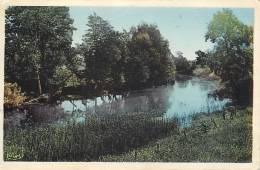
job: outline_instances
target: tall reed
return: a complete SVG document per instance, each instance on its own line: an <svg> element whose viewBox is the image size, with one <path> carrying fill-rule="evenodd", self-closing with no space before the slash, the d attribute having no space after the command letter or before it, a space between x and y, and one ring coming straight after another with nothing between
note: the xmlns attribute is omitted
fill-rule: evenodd
<svg viewBox="0 0 260 170"><path fill-rule="evenodd" d="M4 160L10 160L35 161L97 161L98 158L108 154L123 153L138 147L146 145L153 140L159 138L164 137L177 130L177 125L176 121L171 120L161 117L155 117L148 114L137 114L130 114L103 116L91 116L87 118L85 122L69 121L63 124L55 125L49 125L32 128L32 127L24 129L14 129L4 136Z"/></svg>

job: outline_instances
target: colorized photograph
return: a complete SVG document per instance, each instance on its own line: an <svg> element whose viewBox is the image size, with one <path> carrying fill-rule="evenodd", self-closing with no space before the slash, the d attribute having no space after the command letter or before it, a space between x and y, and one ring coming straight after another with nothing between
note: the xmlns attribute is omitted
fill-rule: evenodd
<svg viewBox="0 0 260 170"><path fill-rule="evenodd" d="M5 8L4 86L3 151L4 161L79 162L207 162L252 163L252 123L253 101L253 70L254 8L143 7L59 6L10 6Z"/></svg>

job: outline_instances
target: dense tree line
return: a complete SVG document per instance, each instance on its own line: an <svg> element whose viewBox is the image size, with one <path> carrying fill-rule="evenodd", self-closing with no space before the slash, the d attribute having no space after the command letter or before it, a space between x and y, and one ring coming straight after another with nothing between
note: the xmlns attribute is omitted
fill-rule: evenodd
<svg viewBox="0 0 260 170"><path fill-rule="evenodd" d="M163 38L157 26L144 23L132 28L128 31L116 31L110 23L94 13L88 17L88 21L86 25L86 32L82 37L83 42L76 47L72 47L72 34L75 29L72 25L74 20L69 17L69 7L9 7L6 11L5 25L6 29L5 46L5 81L15 83L21 86L23 91L30 92L39 95L43 93L56 93L62 91L64 87L81 85L91 87L95 91L105 91L112 93L121 89L129 90L134 89L161 84L167 82L167 79L174 76L174 64L168 41Z"/></svg>
<svg viewBox="0 0 260 170"><path fill-rule="evenodd" d="M85 80L85 83L90 84L99 91L103 91L104 90L110 93L120 90L129 90L153 86L154 85L158 85L166 82L168 78L174 76L174 65L169 47L168 41L164 39L156 25L151 25L144 23L141 24L136 27L132 27L128 33L125 29L121 32L114 30L110 23L94 13L95 14L89 16L88 19L86 34L83 35L83 43L79 45L79 56L84 58L85 68L83 72Z"/></svg>
<svg viewBox="0 0 260 170"><path fill-rule="evenodd" d="M72 35L74 29L72 25L73 21L69 16L69 9L66 7L20 7L10 7L6 10L5 25L5 81L12 82L16 82L25 89L29 89L34 92L41 94L48 91L51 85L51 81L57 68L64 64L70 56L71 51Z"/></svg>
<svg viewBox="0 0 260 170"><path fill-rule="evenodd" d="M196 62L202 66L208 66L216 74L221 78L226 87L224 93L232 96L234 101L240 103L252 103L253 89L253 28L244 24L233 14L231 10L225 9L214 15L212 20L208 26L208 30L205 36L206 41L210 41L214 44L214 48L206 52L200 51L200 50L195 53L198 55Z"/></svg>
<svg viewBox="0 0 260 170"><path fill-rule="evenodd" d="M194 63L188 60L179 52L175 58L169 48L169 42L161 35L160 31L156 25L144 23L134 26L128 31L127 30L119 31L115 30L111 24L96 14L90 15L86 25L86 31L82 38L82 43L72 48L73 21L70 16L68 7L10 7L6 10L5 27L5 82L18 83L26 93L33 92L36 96L45 93L49 93L53 94L60 93L64 87L83 86L91 87L93 91L113 93L122 90L129 90L154 86L166 83L168 79L173 77L175 72L183 74L192 74L194 67ZM238 20L231 10L226 9L215 14L208 26L208 30L205 36L206 40L214 43L214 48L206 52L201 51L197 51L196 65L208 67L217 75L221 78L226 87L225 94L230 95L239 102L252 102L253 68L253 28L244 24Z"/></svg>

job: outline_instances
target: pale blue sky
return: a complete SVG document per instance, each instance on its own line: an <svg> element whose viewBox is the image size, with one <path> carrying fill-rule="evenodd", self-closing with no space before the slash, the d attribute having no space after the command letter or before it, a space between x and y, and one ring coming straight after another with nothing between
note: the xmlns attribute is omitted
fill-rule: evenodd
<svg viewBox="0 0 260 170"><path fill-rule="evenodd" d="M195 51L200 50L206 50L213 45L209 42L205 42L204 36L207 30L207 24L211 21L213 14L222 9L220 8L184 8L162 7L146 7L148 8L140 7L70 7L70 14L74 21L74 25L77 29L73 34L73 44L77 43L81 43L82 36L87 28L86 24L87 22L87 17L95 12L104 19L109 21L115 30L119 30L120 31L124 29L129 30L131 26L135 26L143 22L152 23L157 24L160 30L163 37L169 40L170 47L173 54L177 51L182 51L185 57L189 59L196 59ZM247 8L231 8L236 16L244 23L248 25L253 25L254 21L254 10Z"/></svg>

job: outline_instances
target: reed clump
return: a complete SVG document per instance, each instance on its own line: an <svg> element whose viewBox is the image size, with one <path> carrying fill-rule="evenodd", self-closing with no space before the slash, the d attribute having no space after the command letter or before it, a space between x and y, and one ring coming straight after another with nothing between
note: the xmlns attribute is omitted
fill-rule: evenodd
<svg viewBox="0 0 260 170"><path fill-rule="evenodd" d="M126 114L124 115L110 115L109 117L103 116L90 116L83 122L69 121L65 123L57 125L42 125L39 127L29 127L25 129L14 129L6 134L4 138L4 159L8 161L12 160L31 161L95 161L104 156L110 154L116 154L128 152L135 148L146 145L152 140L164 137L173 133L177 130L177 122L161 117L153 117L146 114Z"/></svg>

